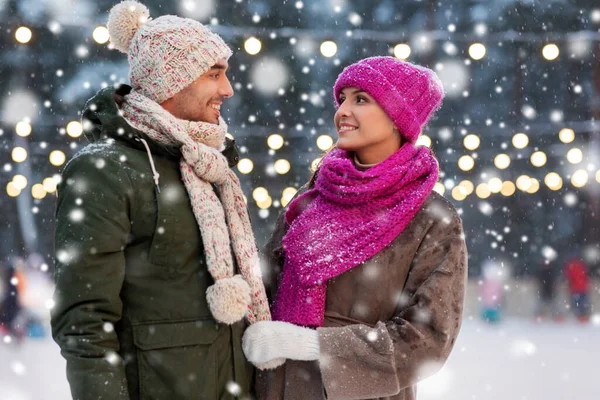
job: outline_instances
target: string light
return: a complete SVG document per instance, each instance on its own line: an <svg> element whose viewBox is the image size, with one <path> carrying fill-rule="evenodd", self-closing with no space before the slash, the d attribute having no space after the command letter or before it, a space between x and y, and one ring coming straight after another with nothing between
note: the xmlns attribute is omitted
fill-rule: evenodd
<svg viewBox="0 0 600 400"><path fill-rule="evenodd" d="M529 176L525 175L523 175L518 177L516 181L516 185L518 189L525 192L529 190L531 188L532 184L532 180Z"/></svg>
<svg viewBox="0 0 600 400"><path fill-rule="evenodd" d="M559 133L559 138L562 142L566 144L570 143L574 140L575 136L575 134L573 130L569 128L563 128Z"/></svg>
<svg viewBox="0 0 600 400"><path fill-rule="evenodd" d="M25 44L29 42L31 40L32 36L32 32L29 28L25 27L19 27L15 32L15 39L20 43Z"/></svg>
<svg viewBox="0 0 600 400"><path fill-rule="evenodd" d="M266 201L267 198L270 197L268 191L263 187L258 187L253 190L252 196L257 203Z"/></svg>
<svg viewBox="0 0 600 400"><path fill-rule="evenodd" d="M586 170L580 169L573 173L571 180L572 185L578 188L584 187L587 183L589 178L588 172Z"/></svg>
<svg viewBox="0 0 600 400"><path fill-rule="evenodd" d="M274 168L277 173L281 175L288 173L290 170L291 166L288 160L282 159L278 159L274 164Z"/></svg>
<svg viewBox="0 0 600 400"><path fill-rule="evenodd" d="M242 158L238 163L237 167L240 173L244 174L248 174L252 171L254 166L253 162L250 159L246 158Z"/></svg>
<svg viewBox="0 0 600 400"><path fill-rule="evenodd" d="M38 183L33 185L31 190L32 196L35 199L42 199L46 196L47 192L46 191L42 185Z"/></svg>
<svg viewBox="0 0 600 400"><path fill-rule="evenodd" d="M503 183L501 179L495 177L495 178L490 179L488 182L488 186L489 190L493 193L499 193L502 189Z"/></svg>
<svg viewBox="0 0 600 400"><path fill-rule="evenodd" d="M271 149L276 150L280 149L284 144L284 140L282 136L278 134L273 134L269 136L267 140L267 144Z"/></svg>
<svg viewBox="0 0 600 400"><path fill-rule="evenodd" d="M14 182L11 181L10 183L9 181L6 187L6 191L9 197L17 197L21 193L21 189L17 188L14 183Z"/></svg>
<svg viewBox="0 0 600 400"><path fill-rule="evenodd" d="M530 160L533 166L537 167L541 167L545 165L547 161L547 157L545 153L541 151L536 151L531 155Z"/></svg>
<svg viewBox="0 0 600 400"><path fill-rule="evenodd" d="M25 137L29 136L32 132L32 128L30 124L26 121L21 121L16 124L15 130L18 136Z"/></svg>
<svg viewBox="0 0 600 400"><path fill-rule="evenodd" d="M473 134L470 134L465 137L463 142L465 147L469 150L476 150L480 145L480 139L477 135Z"/></svg>
<svg viewBox="0 0 600 400"><path fill-rule="evenodd" d="M329 58L334 57L337 52L338 48L336 43L332 41L325 41L321 44L320 48L321 54L326 57Z"/></svg>
<svg viewBox="0 0 600 400"><path fill-rule="evenodd" d="M297 193L297 189L292 187L288 187L283 190L281 199L281 203L283 207L286 207L292 199L296 194Z"/></svg>
<svg viewBox="0 0 600 400"><path fill-rule="evenodd" d="M80 122L76 121L72 121L67 124L66 131L69 136L75 138L77 138L81 136L83 132L83 128Z"/></svg>
<svg viewBox="0 0 600 400"><path fill-rule="evenodd" d="M443 196L445 194L445 190L446 190L444 185L440 182L436 182L436 183L433 190L437 192L439 194Z"/></svg>
<svg viewBox="0 0 600 400"><path fill-rule="evenodd" d="M455 186L452 190L452 192L451 193L453 198L458 201L462 201L462 200L466 199L467 195L465 193L464 189L460 186Z"/></svg>
<svg viewBox="0 0 600 400"><path fill-rule="evenodd" d="M472 59L476 60L480 60L484 58L486 53L486 47L481 43L473 43L469 48L469 54Z"/></svg>
<svg viewBox="0 0 600 400"><path fill-rule="evenodd" d="M430 137L426 135L420 135L415 144L417 146L423 146L428 147L430 148L432 144L432 141Z"/></svg>
<svg viewBox="0 0 600 400"><path fill-rule="evenodd" d="M92 36L95 41L100 44L104 44L108 42L110 38L109 33L107 28L103 26L99 26L94 29Z"/></svg>
<svg viewBox="0 0 600 400"><path fill-rule="evenodd" d="M473 193L474 189L474 185L471 181L467 180L464 180L460 182L458 186L462 187L463 188L465 193L467 196Z"/></svg>
<svg viewBox="0 0 600 400"><path fill-rule="evenodd" d="M409 58L411 53L411 48L408 44L400 43L402 44L397 44L394 48L394 54L396 58L400 59L405 60Z"/></svg>
<svg viewBox="0 0 600 400"><path fill-rule="evenodd" d="M64 152L63 152L59 150L55 150L50 153L49 158L50 163L55 166L59 166L63 165L66 160L66 156L65 156Z"/></svg>
<svg viewBox="0 0 600 400"><path fill-rule="evenodd" d="M567 160L572 164L576 164L580 163L583 159L583 153L580 149L576 148L572 148L574 149L569 150L567 154Z"/></svg>
<svg viewBox="0 0 600 400"><path fill-rule="evenodd" d="M52 193L56 191L57 185L57 184L54 178L50 177L49 178L45 178L42 183L42 185L45 191L49 193Z"/></svg>
<svg viewBox="0 0 600 400"><path fill-rule="evenodd" d="M511 161L510 157L506 154L500 154L495 157L494 162L495 166L499 169L505 169L509 167L511 162Z"/></svg>
<svg viewBox="0 0 600 400"><path fill-rule="evenodd" d="M563 184L562 178L558 174L554 172L549 172L546 176L544 180L546 186L552 190L556 191L561 189Z"/></svg>
<svg viewBox="0 0 600 400"><path fill-rule="evenodd" d="M261 209L268 209L272 204L272 198L268 196L263 200L259 201L257 201L257 206Z"/></svg>
<svg viewBox="0 0 600 400"><path fill-rule="evenodd" d="M13 161L18 163L22 162L26 160L28 155L26 149L22 147L16 146L18 147L14 147L11 153L12 159Z"/></svg>
<svg viewBox="0 0 600 400"><path fill-rule="evenodd" d="M476 188L476 194L479 198L484 199L486 199L490 197L491 193L490 189L486 183L480 183Z"/></svg>
<svg viewBox="0 0 600 400"><path fill-rule="evenodd" d="M523 133L518 133L513 136L512 142L514 147L518 149L522 149L526 147L529 143L529 139L527 135Z"/></svg>
<svg viewBox="0 0 600 400"><path fill-rule="evenodd" d="M527 193L532 194L536 193L539 189L540 187L540 183L537 179L533 178L531 178L531 185L529 189L528 188Z"/></svg>
<svg viewBox="0 0 600 400"><path fill-rule="evenodd" d="M22 190L26 188L28 184L27 178L22 175L18 174L13 177L12 182L17 189Z"/></svg>
<svg viewBox="0 0 600 400"><path fill-rule="evenodd" d="M325 151L329 150L333 145L333 139L328 135L322 135L317 138L316 144L317 142L317 146L320 150Z"/></svg>
<svg viewBox="0 0 600 400"><path fill-rule="evenodd" d="M461 170L466 171L470 171L474 166L474 160L471 156L467 155L461 157L458 161L458 165Z"/></svg>
<svg viewBox="0 0 600 400"><path fill-rule="evenodd" d="M259 53L261 51L262 45L261 41L255 37L253 36L246 40L244 44L244 48L247 53L251 55L255 55Z"/></svg>
<svg viewBox="0 0 600 400"><path fill-rule="evenodd" d="M501 194L506 197L510 196L514 194L516 190L516 187L514 183L510 181L504 181L502 185Z"/></svg>
<svg viewBox="0 0 600 400"><path fill-rule="evenodd" d="M556 44L551 43L544 46L542 52L544 58L550 61L554 60L559 57L560 51Z"/></svg>

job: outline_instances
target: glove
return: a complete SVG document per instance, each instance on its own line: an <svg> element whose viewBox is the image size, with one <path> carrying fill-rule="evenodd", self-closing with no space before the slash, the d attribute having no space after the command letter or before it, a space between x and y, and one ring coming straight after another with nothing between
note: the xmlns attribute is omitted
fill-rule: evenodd
<svg viewBox="0 0 600 400"><path fill-rule="evenodd" d="M315 330L294 325L290 323L278 321L260 321L247 328L242 339L242 347L247 359L252 363L259 368L270 368L279 363L273 361L279 359L287 359L309 361L319 359L320 352L319 345L318 334Z"/></svg>

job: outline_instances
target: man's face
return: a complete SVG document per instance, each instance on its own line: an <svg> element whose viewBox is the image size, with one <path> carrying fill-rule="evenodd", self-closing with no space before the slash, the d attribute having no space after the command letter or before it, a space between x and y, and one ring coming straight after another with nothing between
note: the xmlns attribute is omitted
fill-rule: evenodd
<svg viewBox="0 0 600 400"><path fill-rule="evenodd" d="M192 121L201 121L214 124L218 124L220 113L220 109L224 99L233 96L233 89L226 75L228 68L228 64L226 59L222 59L215 64L209 71L199 77L198 79L175 95L162 103L161 106L177 118Z"/></svg>

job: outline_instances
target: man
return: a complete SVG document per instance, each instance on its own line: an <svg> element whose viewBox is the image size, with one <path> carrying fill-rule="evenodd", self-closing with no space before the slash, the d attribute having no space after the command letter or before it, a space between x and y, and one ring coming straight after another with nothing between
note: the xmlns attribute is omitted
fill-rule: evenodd
<svg viewBox="0 0 600 400"><path fill-rule="evenodd" d="M253 370L244 358L240 339L247 322L271 319L259 271L255 245L239 181L230 168L238 160L230 142L225 143L226 125L220 114L221 103L234 94L226 74L231 51L221 38L196 21L167 15L151 20L146 6L129 0L113 7L107 23L114 47L128 55L130 86L103 89L87 103L83 116L86 136L92 143L75 155L65 168L58 192L55 244L56 249L55 306L52 311L53 335L67 361L67 375L74 400L170 399L225 399L249 396Z"/></svg>

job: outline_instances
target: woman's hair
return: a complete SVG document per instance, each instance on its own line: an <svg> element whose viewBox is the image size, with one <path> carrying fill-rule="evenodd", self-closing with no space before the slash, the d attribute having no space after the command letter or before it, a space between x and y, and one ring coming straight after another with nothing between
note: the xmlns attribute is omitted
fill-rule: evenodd
<svg viewBox="0 0 600 400"><path fill-rule="evenodd" d="M312 172L312 173L309 179L307 188L310 189L314 187L316 180L324 159L328 154L337 149L337 148L336 144L329 149L323 152L319 161Z"/></svg>

